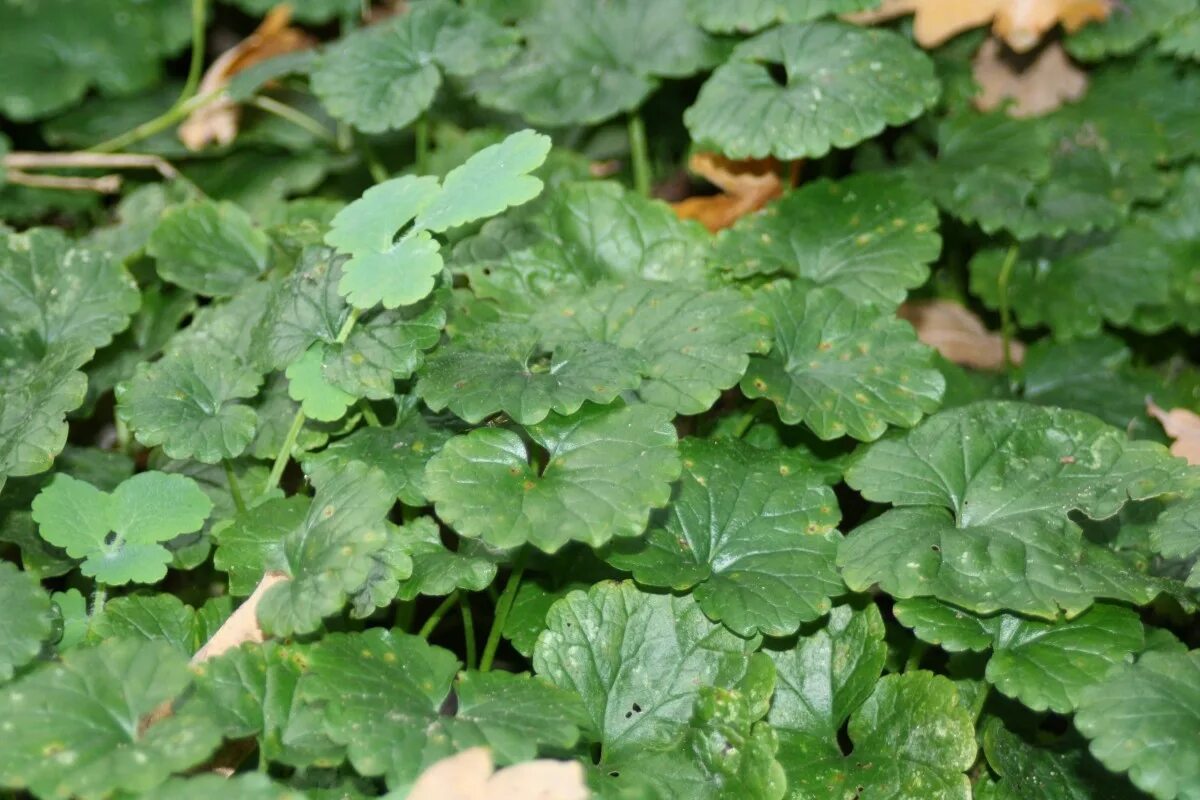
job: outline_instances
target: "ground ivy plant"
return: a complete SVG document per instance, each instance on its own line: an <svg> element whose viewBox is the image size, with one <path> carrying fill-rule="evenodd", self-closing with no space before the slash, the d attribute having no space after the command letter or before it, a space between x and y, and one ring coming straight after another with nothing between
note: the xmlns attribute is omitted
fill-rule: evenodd
<svg viewBox="0 0 1200 800"><path fill-rule="evenodd" d="M976 108L972 61L988 33L975 29L924 50L931 18L967 28L939 3L908 3L919 15L863 26L873 0L413 0L407 3L307 0L281 10L268 0L0 0L0 799L431 799L420 781L438 760L484 746L498 768L554 758L586 783L546 797L669 800L1200 800L1200 470L1200 417L1189 433L1165 414L1200 410L1200 6L1191 0L1101 3L1108 18L1080 28L1070 16L1042 42L1086 72L1086 93L1032 117ZM689 157L704 152L748 160L777 184L766 198L710 230L667 202L736 203L737 181L689 175ZM986 368L922 326L914 309L933 300L973 311L997 356ZM998 33L1017 23L1012 9L995 14ZM204 127L207 147L177 133Z"/></svg>

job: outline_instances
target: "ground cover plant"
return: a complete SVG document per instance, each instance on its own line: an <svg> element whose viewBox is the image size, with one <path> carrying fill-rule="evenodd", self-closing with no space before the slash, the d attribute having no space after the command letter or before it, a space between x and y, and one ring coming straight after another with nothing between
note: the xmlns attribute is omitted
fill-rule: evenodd
<svg viewBox="0 0 1200 800"><path fill-rule="evenodd" d="M1200 4L1193 0L944 3L936 0L414 0L372 4L356 0L0 0L0 798L415 798L722 798L756 800L1198 800L1200 792L1200 387Z"/></svg>

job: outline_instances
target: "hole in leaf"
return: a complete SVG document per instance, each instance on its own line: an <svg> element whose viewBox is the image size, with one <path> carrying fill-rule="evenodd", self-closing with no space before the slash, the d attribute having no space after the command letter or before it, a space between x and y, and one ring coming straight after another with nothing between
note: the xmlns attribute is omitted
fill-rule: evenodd
<svg viewBox="0 0 1200 800"><path fill-rule="evenodd" d="M838 729L837 736L837 742L840 750L844 756L849 756L853 749L853 745L848 734L848 723L843 725Z"/></svg>
<svg viewBox="0 0 1200 800"><path fill-rule="evenodd" d="M764 66L772 80L780 87L788 87L788 76L787 71L783 64L775 62L767 62Z"/></svg>
<svg viewBox="0 0 1200 800"><path fill-rule="evenodd" d="M109 531L104 538L103 542L105 546L110 546L114 545L117 539L117 533Z"/></svg>
<svg viewBox="0 0 1200 800"><path fill-rule="evenodd" d="M934 552L941 552L941 549L939 545L935 544L931 546L931 550Z"/></svg>

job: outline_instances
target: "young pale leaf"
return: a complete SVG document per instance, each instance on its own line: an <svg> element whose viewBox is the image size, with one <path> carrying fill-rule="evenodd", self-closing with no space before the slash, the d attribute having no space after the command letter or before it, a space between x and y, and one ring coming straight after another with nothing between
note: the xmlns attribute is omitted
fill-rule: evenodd
<svg viewBox="0 0 1200 800"><path fill-rule="evenodd" d="M730 158L761 158L769 156L785 159L821 157L833 147L846 148L877 135L887 126L908 123L936 101L941 89L929 58L902 37L890 31L860 28L835 22L818 22L802 25L783 25L738 44L727 63L717 68L701 90L695 104L683 116L693 140L711 144ZM782 82L775 78L766 64L782 64L787 76Z"/></svg>
<svg viewBox="0 0 1200 800"><path fill-rule="evenodd" d="M483 14L443 0L421 0L409 10L379 24L367 26L345 36L323 53L312 69L312 89L332 116L368 133L404 128L420 116L432 103L444 72L461 77L502 66L516 52L516 34Z"/></svg>
<svg viewBox="0 0 1200 800"><path fill-rule="evenodd" d="M325 379L339 389L356 397L364 397L375 400L389 400L395 396L395 381L409 378L424 361L424 352L438 345L446 319L446 312L438 302L428 302L407 308L381 312L364 323L359 323L344 344L326 345L323 369ZM442 299L438 293L429 300Z"/></svg>
<svg viewBox="0 0 1200 800"><path fill-rule="evenodd" d="M117 412L121 420L130 427L138 441L149 447L160 445L168 456L177 459L192 458L207 464L241 455L253 439L257 418L254 408L238 401L256 396L262 380L259 371L243 365L224 352L215 350L203 354L168 356L154 363L141 363L131 380L116 386Z"/></svg>
<svg viewBox="0 0 1200 800"><path fill-rule="evenodd" d="M14 564L0 561L0 608L4 608L4 617L0 624L0 684L11 679L15 670L32 661L41 650L43 642L50 638L52 630L52 615L50 598L31 574L19 570Z"/></svg>
<svg viewBox="0 0 1200 800"><path fill-rule="evenodd" d="M1089 739L1091 753L1110 770L1129 773L1132 783L1160 800L1200 796L1200 745L1194 733L1200 728L1200 651L1147 652L1135 663L1113 671L1106 680L1084 692L1075 721L1076 726Z"/></svg>
<svg viewBox="0 0 1200 800"><path fill-rule="evenodd" d="M547 341L556 344L596 342L613 345L645 360L642 369L645 378L637 388L637 396L644 402L675 414L699 414L709 409L724 390L734 386L750 364L749 353L765 353L770 347L768 317L747 297L732 289L710 290L671 286L661 282L637 280L624 284L603 284L581 295L563 297L537 319Z"/></svg>
<svg viewBox="0 0 1200 800"><path fill-rule="evenodd" d="M288 380L288 395L300 405L306 417L325 422L335 422L341 419L347 410L358 398L333 384L326 373L327 346L319 343L313 345L299 358L286 368L285 373Z"/></svg>
<svg viewBox="0 0 1200 800"><path fill-rule="evenodd" d="M840 535L834 529L841 516L834 493L815 475L793 472L794 465L784 450L764 452L736 440L712 441L685 439L679 448L685 471L663 527L652 527L644 540L615 542L609 562L632 572L639 583L690 591L706 615L742 635L762 634L780 636L794 633L802 622L822 617L831 607L829 597L844 590L834 564Z"/></svg>
<svg viewBox="0 0 1200 800"><path fill-rule="evenodd" d="M192 681L185 657L166 643L116 639L92 648L76 649L64 655L61 662L44 666L0 690L0 784L16 788L27 787L40 797L76 797L93 800L109 797L119 790L140 793L166 780L171 773L192 767L207 758L220 742L220 730L204 715L174 716L143 728L143 719L165 702L180 695Z"/></svg>
<svg viewBox="0 0 1200 800"><path fill-rule="evenodd" d="M165 280L205 296L228 296L236 294L244 285L254 280L267 268L270 251L270 238L255 226L247 213L233 203L204 200L174 207L164 212L147 243L147 253L155 258L158 274Z"/></svg>
<svg viewBox="0 0 1200 800"><path fill-rule="evenodd" d="M390 788L403 790L434 760L475 745L489 745L500 762L510 763L534 758L539 743L570 748L579 734L573 720L578 712L570 696L537 679L505 673L465 673L454 682L459 665L452 652L431 646L419 637L375 628L359 634L330 634L307 653L307 668L298 690L306 702L322 704L326 730L333 741L346 746L351 764L364 776L385 775ZM453 716L439 713L453 685L458 696L457 709Z"/></svg>
<svg viewBox="0 0 1200 800"><path fill-rule="evenodd" d="M481 327L436 350L422 370L415 390L433 411L448 408L456 415L473 424L501 411L522 425L541 423L551 411L561 415L572 415L587 401L607 405L623 392L633 390L643 382L644 362L637 352L603 342L569 342L553 349L541 347L538 331L524 324L500 323Z"/></svg>
<svg viewBox="0 0 1200 800"><path fill-rule="evenodd" d="M1130 499L1144 499L1172 490L1183 468L1160 444L1127 440L1124 433L1085 413L1006 402L983 402L939 413L899 440L878 442L847 472L846 481L870 500L898 506L852 531L843 542L838 559L846 584L857 591L876 583L895 597L933 596L980 614L1006 609L1054 620L1060 609L1076 615L1101 596L1143 604L1158 594L1157 584L1133 570L1104 548L1085 541L1069 514L1078 511L1096 520L1112 516Z"/></svg>
<svg viewBox="0 0 1200 800"><path fill-rule="evenodd" d="M590 726L586 729L600 747L599 770L619 772L622 762L639 760L651 751L671 751L683 741L702 686L734 688L748 671L757 639L742 639L707 619L691 596L653 595L638 591L631 583L598 583L587 592L572 592L549 609L547 628L539 637L533 657L535 671L566 691L574 693L585 707Z"/></svg>
<svg viewBox="0 0 1200 800"><path fill-rule="evenodd" d="M670 498L670 484L681 472L674 429L665 413L648 406L586 406L570 417L554 414L526 430L528 437L547 454L544 469L516 431L486 427L452 439L429 462L425 473L426 495L435 502L438 515L463 536L478 538L495 547L511 547L527 543L552 553L570 541L582 541L597 547L615 537L640 535L645 529L651 509L664 506Z"/></svg>
<svg viewBox="0 0 1200 800"><path fill-rule="evenodd" d="M806 292L798 286L778 283L767 286L758 296L775 326L775 349L767 356L752 359L740 386L747 397L766 397L774 403L784 424L806 423L822 440L846 435L869 442L882 436L889 425L912 427L926 414L938 409L945 385L942 375L933 366L933 351L920 343L910 325L875 307L858 305L844 294L823 288Z"/></svg>
<svg viewBox="0 0 1200 800"><path fill-rule="evenodd" d="M33 501L33 518L45 540L66 550L71 557L83 559L82 572L102 583L119 585L130 582L153 583L165 577L172 554L159 543L200 528L212 510L212 503L191 478L159 472L143 472L124 481L110 494L82 481L60 473Z"/></svg>
<svg viewBox="0 0 1200 800"><path fill-rule="evenodd" d="M804 287L833 287L857 302L892 307L903 301L907 291L924 283L929 273L927 264L936 259L941 249L937 209L909 182L894 176L858 175L839 182L824 180L808 183L757 214L746 216L720 236L714 254L715 263L736 278L783 274Z"/></svg>
<svg viewBox="0 0 1200 800"><path fill-rule="evenodd" d="M1084 689L1101 681L1111 669L1141 650L1144 644L1142 624L1133 610L1099 603L1072 620L1050 623L1004 614L984 618L928 598L914 598L897 603L893 612L900 622L914 631L921 640L940 645L949 651L993 649L984 676L1004 694L1017 699L1035 711L1050 709L1064 714L1074 710Z"/></svg>
<svg viewBox="0 0 1200 800"><path fill-rule="evenodd" d="M714 62L719 52L714 41L687 19L685 0L657 0L652 4L633 0L612 0L599 6L586 0L560 0L538 4L534 13L521 20L520 29L526 40L526 49L503 69L480 73L472 83L482 104L519 115L536 124L558 126L600 122L621 112L635 110L656 87L660 77L685 77Z"/></svg>
<svg viewBox="0 0 1200 800"><path fill-rule="evenodd" d="M369 252L357 255L344 265L344 274L338 285L339 290L351 305L360 309L369 309L381 304L388 309L419 302L434 290L436 276L442 271L443 263L438 242L426 231L417 231L401 237L398 241L381 252Z"/></svg>

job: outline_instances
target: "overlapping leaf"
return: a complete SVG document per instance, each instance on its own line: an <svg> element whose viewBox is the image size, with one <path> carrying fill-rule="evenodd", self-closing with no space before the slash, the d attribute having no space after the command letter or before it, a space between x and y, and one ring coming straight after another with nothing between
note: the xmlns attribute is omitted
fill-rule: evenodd
<svg viewBox="0 0 1200 800"><path fill-rule="evenodd" d="M0 683L9 680L13 675L15 669L23 667L37 656L41 649L42 643L50 637L52 624L50 598L29 573L20 571L12 563L0 562L0 606L6 610L0 625Z"/></svg>
<svg viewBox="0 0 1200 800"><path fill-rule="evenodd" d="M721 0L688 0L690 15L707 30L724 33L756 31L775 23L807 22L828 15L848 13L868 9L875 5L874 0L754 0L732 3Z"/></svg>

